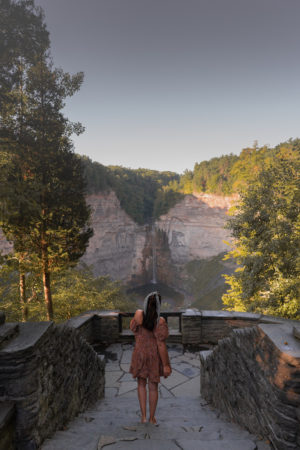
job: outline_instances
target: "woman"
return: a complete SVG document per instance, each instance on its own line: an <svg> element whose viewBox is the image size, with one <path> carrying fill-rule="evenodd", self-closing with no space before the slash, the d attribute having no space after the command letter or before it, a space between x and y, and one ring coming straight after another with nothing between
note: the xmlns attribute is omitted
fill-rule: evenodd
<svg viewBox="0 0 300 450"><path fill-rule="evenodd" d="M135 333L135 347L132 354L131 363L129 371L138 382L138 395L141 411L141 422L146 423L146 401L147 397L146 386L148 377L149 401L149 409L150 413L149 422L158 426L155 416L154 416L158 399L158 384L160 381L160 376L168 377L172 371L165 341L169 334L168 326L164 318L160 317L161 295L157 292L152 292L145 298L144 305L144 310L137 310L133 318L130 323L130 329Z"/></svg>

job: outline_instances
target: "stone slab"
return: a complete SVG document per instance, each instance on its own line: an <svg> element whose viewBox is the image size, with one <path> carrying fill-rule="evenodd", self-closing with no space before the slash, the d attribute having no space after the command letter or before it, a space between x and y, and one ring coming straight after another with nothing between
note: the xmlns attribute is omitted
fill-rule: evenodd
<svg viewBox="0 0 300 450"><path fill-rule="evenodd" d="M129 448L133 450L142 450L140 449L147 450L178 450L176 443L169 440L160 440L162 441L157 440L153 441L149 439L142 439L144 440L136 439L138 440L128 442L124 441L120 441L115 444L109 445L110 446L105 448L113 450L128 450Z"/></svg>
<svg viewBox="0 0 300 450"><path fill-rule="evenodd" d="M123 372L121 371L105 371L105 387L118 387L120 386L120 382L117 381L123 376Z"/></svg>
<svg viewBox="0 0 300 450"><path fill-rule="evenodd" d="M172 373L171 374L168 378L160 377L160 381L162 385L163 385L168 389L170 389L184 382L189 380L189 378L177 371L172 369Z"/></svg>
<svg viewBox="0 0 300 450"><path fill-rule="evenodd" d="M115 397L116 396L118 392L118 388L112 387L105 387L105 389L104 396L108 398L113 397Z"/></svg>
<svg viewBox="0 0 300 450"><path fill-rule="evenodd" d="M120 394L119 393L119 397L126 398L138 398L137 388L133 389L135 390L131 390L127 392Z"/></svg>
<svg viewBox="0 0 300 450"><path fill-rule="evenodd" d="M121 363L120 366L123 371L129 373L130 365L130 363Z"/></svg>
<svg viewBox="0 0 300 450"><path fill-rule="evenodd" d="M5 323L1 326L0 327L0 345L7 343L9 339L10 339L16 335L18 333L19 325L15 323Z"/></svg>
<svg viewBox="0 0 300 450"><path fill-rule="evenodd" d="M219 311L203 310L201 311L202 315L202 319L206 320L207 319L219 319L221 320L226 319L230 319L234 318L234 316L233 312L227 311L223 311L221 310Z"/></svg>
<svg viewBox="0 0 300 450"><path fill-rule="evenodd" d="M118 362L113 363L111 362L107 362L105 366L105 370L109 372L114 371L120 371L120 366Z"/></svg>
<svg viewBox="0 0 300 450"><path fill-rule="evenodd" d="M183 313L182 311L182 316L200 316L202 315L202 311L197 310L199 309L193 308L191 309L185 309Z"/></svg>
<svg viewBox="0 0 300 450"><path fill-rule="evenodd" d="M101 435L111 436L117 439L129 437L138 437L133 441L119 441L104 447L104 450L114 448L143 450L148 448L156 450L186 448L187 450L196 448L209 450L213 448L217 450L253 450L255 446L249 446L249 441L255 442L255 435L248 439L244 438L246 432L236 425L227 422L218 418L216 413L207 406L202 406L203 401L195 398L168 398L158 402L156 417L160 425L156 427L148 423L144 424L139 423L140 419L140 412L136 389L133 397L118 397L100 400L94 408L75 418L73 422L69 424L66 431L55 433L54 437L43 444L42 450L96 450ZM226 433L234 432L233 439L226 439ZM237 442L242 445L238 448L233 441ZM211 439L217 436L224 439ZM201 448L203 442L207 445ZM213 443L214 447L210 446L209 442ZM127 399L130 398L130 407ZM183 424L187 431L183 429ZM181 447L180 442L184 443Z"/></svg>
<svg viewBox="0 0 300 450"><path fill-rule="evenodd" d="M120 378L120 382L133 381L133 377L131 373L123 373L122 377Z"/></svg>
<svg viewBox="0 0 300 450"><path fill-rule="evenodd" d="M159 393L161 397L161 398L165 399L163 398L171 398L175 396L166 388L162 385L160 385L159 388Z"/></svg>
<svg viewBox="0 0 300 450"><path fill-rule="evenodd" d="M8 342L8 343L4 348L0 350L0 355L3 354L22 351L32 348L38 343L41 338L49 328L53 326L53 322L29 322L25 323L19 323L19 332L14 339Z"/></svg>
<svg viewBox="0 0 300 450"><path fill-rule="evenodd" d="M256 445L253 441L247 440L233 440L235 441L217 440L206 441L198 440L188 440L180 439L175 441L179 444L181 449L186 450L256 450Z"/></svg>
<svg viewBox="0 0 300 450"><path fill-rule="evenodd" d="M300 358L300 342L293 334L293 329L290 323L283 321L279 324L259 324L258 326L273 342L280 351L286 354L295 358Z"/></svg>
<svg viewBox="0 0 300 450"><path fill-rule="evenodd" d="M176 397L193 397L195 398L200 396L200 375L194 378L189 380L170 390Z"/></svg>
<svg viewBox="0 0 300 450"><path fill-rule="evenodd" d="M127 382L122 382L120 385L119 391L118 394L119 396L123 394L136 388L137 388L137 382L135 381L129 381Z"/></svg>
<svg viewBox="0 0 300 450"><path fill-rule="evenodd" d="M232 311L233 317L236 319L240 319L248 321L258 321L261 319L262 315L263 314L258 314L254 313L244 312Z"/></svg>
<svg viewBox="0 0 300 450"><path fill-rule="evenodd" d="M174 369L186 376L190 378L192 378L200 374L200 369L193 367L189 364L184 362L180 363L177 363L173 364L172 362L172 369Z"/></svg>
<svg viewBox="0 0 300 450"><path fill-rule="evenodd" d="M128 364L132 363L131 362L131 359L133 351L134 350L125 350L125 352L124 350L121 358L120 363L125 364L123 363Z"/></svg>
<svg viewBox="0 0 300 450"><path fill-rule="evenodd" d="M79 328L84 324L89 321L92 320L95 314L93 313L85 313L83 314L70 319L66 322L66 325L73 328Z"/></svg>

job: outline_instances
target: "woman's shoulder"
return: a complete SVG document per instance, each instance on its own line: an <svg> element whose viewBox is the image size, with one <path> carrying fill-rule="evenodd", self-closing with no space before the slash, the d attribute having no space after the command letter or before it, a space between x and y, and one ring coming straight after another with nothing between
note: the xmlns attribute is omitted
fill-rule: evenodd
<svg viewBox="0 0 300 450"><path fill-rule="evenodd" d="M137 310L136 311L134 315L134 319L137 320L135 321L141 324L143 321L143 314L144 314L143 310L139 309Z"/></svg>
<svg viewBox="0 0 300 450"><path fill-rule="evenodd" d="M160 324L166 323L166 320L162 317L160 317L159 321L159 325Z"/></svg>

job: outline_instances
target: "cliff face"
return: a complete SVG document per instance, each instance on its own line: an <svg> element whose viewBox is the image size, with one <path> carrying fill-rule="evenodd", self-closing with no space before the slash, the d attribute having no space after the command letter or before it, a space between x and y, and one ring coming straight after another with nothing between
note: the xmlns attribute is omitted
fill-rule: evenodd
<svg viewBox="0 0 300 450"><path fill-rule="evenodd" d="M156 262L156 274L158 280L177 288L186 283L188 275L185 270L186 263L195 260L204 260L228 250L228 246L222 240L230 240L229 232L223 228L227 218L226 213L236 198L204 194L198 195L188 195L165 215L161 216L155 225L155 234L154 241L150 226L139 226L123 211L114 192L101 193L88 197L88 202L93 207L92 225L94 229L94 233L83 261L94 265L95 275L109 275L114 279L120 279L133 285L148 283L152 278L152 248L155 244L157 257Z"/></svg>
<svg viewBox="0 0 300 450"><path fill-rule="evenodd" d="M133 221L121 207L119 201L114 192L110 191L87 196L87 202L92 206L92 226L94 230L94 235L90 240L88 249L82 260L88 264L93 264L95 275L109 275L112 279L121 280L134 286L149 283L153 276L152 265L153 244L156 249L156 273L158 281L163 282L179 289L187 281L188 275L185 269L187 263L194 260L205 260L229 249L223 240L229 240L229 233L223 229L227 217L226 213L236 198L204 194L200 195L188 195L165 215L161 216L155 225L155 237L149 225L140 226ZM9 245L0 233L0 249L8 251Z"/></svg>
<svg viewBox="0 0 300 450"><path fill-rule="evenodd" d="M230 241L230 236L229 231L223 228L228 217L227 212L237 198L236 196L224 197L211 194L197 194L187 196L180 202L173 207L167 214L160 217L156 224L157 230L165 235L165 245L157 248L158 260L158 278L162 281L178 289L188 286L190 274L188 272L186 265L191 261L208 259L227 251L229 248L224 241Z"/></svg>
<svg viewBox="0 0 300 450"><path fill-rule="evenodd" d="M198 196L192 195L188 195L165 215L161 216L156 226L167 234L172 261L176 264L184 264L191 260L207 258L228 250L228 246L222 240L230 241L230 236L228 231L223 229L227 218L226 214L229 208L233 203L234 197L224 197L213 195L203 194Z"/></svg>
<svg viewBox="0 0 300 450"><path fill-rule="evenodd" d="M92 226L94 230L94 235L90 240L88 249L82 260L88 264L93 264L95 275L107 275L116 280L121 280L128 282L137 278L138 283L146 282L150 262L145 248L148 234L146 226L139 226L131 219L121 207L118 199L113 191L88 196L87 201L92 208Z"/></svg>

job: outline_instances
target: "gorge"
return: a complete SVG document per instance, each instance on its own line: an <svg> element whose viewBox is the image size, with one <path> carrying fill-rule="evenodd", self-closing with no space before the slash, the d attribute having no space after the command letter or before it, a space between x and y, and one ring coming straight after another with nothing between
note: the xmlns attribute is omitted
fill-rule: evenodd
<svg viewBox="0 0 300 450"><path fill-rule="evenodd" d="M185 298L184 306L193 306L204 309L218 309L222 307L221 296L225 289L223 274L233 272L235 264L222 261L224 253L229 250L230 233L224 227L229 209L237 199L236 195L226 196L203 193L197 193L186 195L164 214L157 219L144 224L138 224L123 209L115 192L111 189L88 195L87 201L92 210L91 224L95 232L81 261L93 267L94 276L108 276L114 280L119 280L126 285L128 289L135 289L144 286L148 288L170 288ZM9 251L10 245L1 234L0 239L0 248L5 254Z"/></svg>
<svg viewBox="0 0 300 450"><path fill-rule="evenodd" d="M81 261L93 266L95 276L108 275L115 280L121 280L129 287L133 288L151 283L162 283L182 293L193 303L197 289L198 298L218 294L224 289L224 282L221 273L230 273L234 266L222 261L222 256L229 248L225 241L230 241L229 231L224 229L228 210L237 197L211 194L201 194L187 195L165 214L153 223L139 225L121 208L120 203L114 191L110 190L87 196L87 200L92 209L92 224L94 231L94 236L90 239L89 246ZM209 270L209 280L204 274ZM201 305L209 308L208 302ZM199 291L199 282L202 287Z"/></svg>

